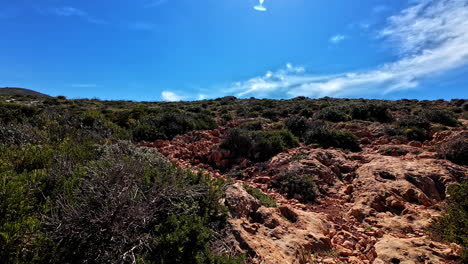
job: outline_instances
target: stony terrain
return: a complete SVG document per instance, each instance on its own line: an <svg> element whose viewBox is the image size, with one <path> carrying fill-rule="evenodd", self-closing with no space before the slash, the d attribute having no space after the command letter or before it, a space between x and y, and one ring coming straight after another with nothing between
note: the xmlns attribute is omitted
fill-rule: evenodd
<svg viewBox="0 0 468 264"><path fill-rule="evenodd" d="M213 176L232 180L232 184L226 187L224 203L230 208L229 230L225 237L226 244L240 252L246 253L250 263L453 263L461 249L455 244L445 244L435 241L426 230L432 219L441 213L446 195L447 186L465 180L468 174L468 167L455 164L439 157L435 150L452 138L468 138L465 120L462 126L431 134L431 139L424 142L391 139L386 136L376 136L380 125L372 123L349 129L361 140L362 151L354 153L331 148L325 149L310 145L289 149L262 163L254 163L246 159L231 160L229 151L222 150L219 146L225 132L228 128L237 126L245 121L235 120L215 130L190 132L166 141L160 140L142 145L155 148L182 167L209 172ZM317 184L319 197L314 203L301 202L301 197L286 197L278 188L278 176L286 172L313 175ZM268 208L261 205L259 201L245 191L243 184L258 188L277 201L278 207ZM347 125L336 123L338 127Z"/></svg>

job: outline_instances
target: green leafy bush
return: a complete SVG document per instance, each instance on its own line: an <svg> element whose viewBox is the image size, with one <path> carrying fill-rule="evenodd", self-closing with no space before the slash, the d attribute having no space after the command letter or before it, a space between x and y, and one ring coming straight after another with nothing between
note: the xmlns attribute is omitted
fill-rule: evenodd
<svg viewBox="0 0 468 264"><path fill-rule="evenodd" d="M351 114L352 119L366 120L370 121L374 121L378 122L385 123L389 122L393 120L393 118L387 106L380 104L356 104L351 107L350 116Z"/></svg>
<svg viewBox="0 0 468 264"><path fill-rule="evenodd" d="M260 121L251 121L241 124L240 128L242 129L251 131L262 130L262 122Z"/></svg>
<svg viewBox="0 0 468 264"><path fill-rule="evenodd" d="M428 120L435 123L438 123L452 127L460 125L454 114L446 110L438 109L426 109L422 111L421 115Z"/></svg>
<svg viewBox="0 0 468 264"><path fill-rule="evenodd" d="M220 147L230 151L234 157L243 157L248 158L254 161L265 161L287 148L291 148L297 146L298 142L297 138L288 131L286 130L258 131L248 131L240 129L231 129L226 134Z"/></svg>
<svg viewBox="0 0 468 264"><path fill-rule="evenodd" d="M204 114L173 113L167 112L160 115L144 117L133 130L133 136L136 141L153 141L159 139L171 139L176 136L194 130L199 130L212 129L216 128L216 122L210 117Z"/></svg>
<svg viewBox="0 0 468 264"><path fill-rule="evenodd" d="M462 250L461 259L462 263L468 262L468 180L460 184L451 186L450 186L448 190L447 206L446 211L443 215L435 220L430 227L433 234L447 241L456 243L462 246Z"/></svg>
<svg viewBox="0 0 468 264"><path fill-rule="evenodd" d="M8 124L14 122L23 122L32 117L38 112L38 109L32 107L19 104L7 103L0 103L0 124Z"/></svg>
<svg viewBox="0 0 468 264"><path fill-rule="evenodd" d="M278 179L276 184L282 192L286 193L289 198L297 198L304 202L312 202L316 199L317 193L317 189L315 181L312 175L306 174L302 174L294 171L281 174Z"/></svg>
<svg viewBox="0 0 468 264"><path fill-rule="evenodd" d="M347 113L347 109L346 109L342 107L328 107L323 109L313 117L318 120L324 120L334 122L348 121L350 118L348 114Z"/></svg>
<svg viewBox="0 0 468 264"><path fill-rule="evenodd" d="M354 134L349 131L343 130L337 130L332 128L325 124L321 123L314 123L307 131L305 135L305 143L309 145L310 144L316 144L322 147L326 148L333 147L345 149L352 151L359 151L360 149L358 138Z"/></svg>
<svg viewBox="0 0 468 264"><path fill-rule="evenodd" d="M285 120L285 124L286 128L290 131L296 136L302 139L306 131L309 126L306 118L294 116Z"/></svg>
<svg viewBox="0 0 468 264"><path fill-rule="evenodd" d="M449 160L457 164L462 165L468 165L468 136L460 136L458 137L453 139L441 145L438 151L444 158Z"/></svg>

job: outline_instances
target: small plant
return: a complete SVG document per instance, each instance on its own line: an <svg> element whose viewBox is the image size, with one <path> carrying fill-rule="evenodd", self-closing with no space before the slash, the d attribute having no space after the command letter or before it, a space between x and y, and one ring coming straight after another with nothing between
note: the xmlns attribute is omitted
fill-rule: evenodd
<svg viewBox="0 0 468 264"><path fill-rule="evenodd" d="M462 245L462 252L461 257L462 263L466 263L468 260L468 234L467 230L468 226L468 180L460 184L450 186L448 190L447 206L446 211L442 216L433 221L429 229L434 235L444 240Z"/></svg>
<svg viewBox="0 0 468 264"><path fill-rule="evenodd" d="M315 181L312 175L306 174L302 174L295 172L289 172L281 174L278 180L278 186L281 191L287 194L288 198L296 198L304 202L313 202L317 195L317 189Z"/></svg>
<svg viewBox="0 0 468 264"><path fill-rule="evenodd" d="M277 207L276 200L273 198L263 193L263 192L256 188L251 187L245 184L243 186L246 191L255 198L259 200L262 205L266 207Z"/></svg>
<svg viewBox="0 0 468 264"><path fill-rule="evenodd" d="M316 123L305 133L305 143L309 145L312 144L317 144L325 148L332 147L340 148L345 149L352 151L359 151L360 149L359 142L356 136L349 131L343 130L336 130L323 123Z"/></svg>

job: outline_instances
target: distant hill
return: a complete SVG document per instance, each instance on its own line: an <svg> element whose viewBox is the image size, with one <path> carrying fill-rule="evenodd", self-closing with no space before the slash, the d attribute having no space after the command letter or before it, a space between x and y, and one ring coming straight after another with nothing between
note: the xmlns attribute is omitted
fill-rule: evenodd
<svg viewBox="0 0 468 264"><path fill-rule="evenodd" d="M16 95L30 96L37 97L50 97L50 96L45 94L28 89L22 88L7 87L3 88L0 88L0 96L5 95L11 95L9 96Z"/></svg>

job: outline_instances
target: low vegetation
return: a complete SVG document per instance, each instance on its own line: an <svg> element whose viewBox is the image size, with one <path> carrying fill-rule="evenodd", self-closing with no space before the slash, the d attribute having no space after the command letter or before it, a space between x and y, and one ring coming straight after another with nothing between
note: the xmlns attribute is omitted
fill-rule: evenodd
<svg viewBox="0 0 468 264"><path fill-rule="evenodd" d="M289 197L287 198L295 198L301 201L306 202L313 202L316 198L318 192L315 181L312 175L302 173L293 171L294 172L286 172L280 175L277 181L277 187Z"/></svg>
<svg viewBox="0 0 468 264"><path fill-rule="evenodd" d="M467 233L468 225L468 180L458 185L451 186L448 191L447 205L446 212L432 223L430 230L436 236L446 241L456 243L462 246L461 263L465 263L468 262L468 231Z"/></svg>
<svg viewBox="0 0 468 264"><path fill-rule="evenodd" d="M276 200L269 196L265 194L261 191L260 190L249 186L245 184L243 186L246 191L255 198L259 200L262 205L268 207L277 207Z"/></svg>

